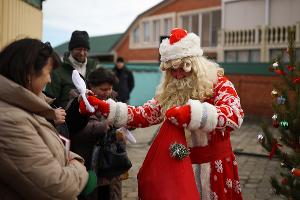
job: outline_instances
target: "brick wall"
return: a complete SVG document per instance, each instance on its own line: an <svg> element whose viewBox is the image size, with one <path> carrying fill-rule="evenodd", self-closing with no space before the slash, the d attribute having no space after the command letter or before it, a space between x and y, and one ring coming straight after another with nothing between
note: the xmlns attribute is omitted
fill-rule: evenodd
<svg viewBox="0 0 300 200"><path fill-rule="evenodd" d="M254 116L271 117L273 113L272 108L272 101L271 92L273 89L273 85L276 81L278 82L280 78L270 76L238 75L226 75L234 84L239 96L240 96L242 107L246 115L250 116Z"/></svg>
<svg viewBox="0 0 300 200"><path fill-rule="evenodd" d="M118 55L119 56L123 56L126 61L139 60L151 60L158 61L158 57L159 53L158 48L154 49L129 49L129 36L126 36L126 38L116 51Z"/></svg>

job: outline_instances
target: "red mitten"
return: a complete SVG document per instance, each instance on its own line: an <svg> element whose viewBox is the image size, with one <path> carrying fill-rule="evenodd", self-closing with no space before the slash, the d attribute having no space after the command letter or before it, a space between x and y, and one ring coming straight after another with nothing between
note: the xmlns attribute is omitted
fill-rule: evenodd
<svg viewBox="0 0 300 200"><path fill-rule="evenodd" d="M106 102L97 98L98 97L92 96L88 96L87 99L90 104L94 107L96 111L94 112L100 112L104 117L108 116L109 112L109 104ZM80 113L87 115L91 115L95 114L88 111L85 104L83 100L81 100L80 103L79 109Z"/></svg>
<svg viewBox="0 0 300 200"><path fill-rule="evenodd" d="M181 127L186 127L189 125L191 118L191 109L190 105L186 105L182 106L176 106L171 108L166 111L166 115L167 119L171 121L174 124Z"/></svg>
<svg viewBox="0 0 300 200"><path fill-rule="evenodd" d="M300 169L293 168L291 171L292 174L297 177L300 177Z"/></svg>

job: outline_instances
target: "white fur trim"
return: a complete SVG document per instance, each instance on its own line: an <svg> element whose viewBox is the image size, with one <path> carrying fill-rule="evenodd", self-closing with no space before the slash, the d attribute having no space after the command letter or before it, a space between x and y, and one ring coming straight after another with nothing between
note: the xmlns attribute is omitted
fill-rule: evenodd
<svg viewBox="0 0 300 200"><path fill-rule="evenodd" d="M211 186L210 180L211 172L211 167L209 161L208 163L198 164L193 164L194 177L196 182L197 188L199 192L201 200L210 200Z"/></svg>
<svg viewBox="0 0 300 200"><path fill-rule="evenodd" d="M128 120L128 108L127 104L119 102L118 101L117 106L119 106L119 116L117 120L115 125L118 127L121 127L126 125Z"/></svg>
<svg viewBox="0 0 300 200"><path fill-rule="evenodd" d="M106 101L109 105L109 114L107 118L108 122L114 122L115 117L116 113L117 104L114 100L110 99L109 99Z"/></svg>
<svg viewBox="0 0 300 200"><path fill-rule="evenodd" d="M161 57L161 61L164 62L175 59L180 58L191 56L201 56L203 55L203 51L200 47L200 37L193 33L188 33L185 37L178 41L178 42L171 44L170 43L168 38L164 39L160 45L159 50Z"/></svg>
<svg viewBox="0 0 300 200"><path fill-rule="evenodd" d="M187 104L190 105L191 109L191 120L188 126L189 129L191 130L195 130L199 128L201 123L203 111L203 107L201 102L197 100L195 100L189 99Z"/></svg>
<svg viewBox="0 0 300 200"><path fill-rule="evenodd" d="M210 163L204 163L200 165L201 173L200 177L201 181L202 190L202 196L201 200L210 200L211 187L210 180L211 172L211 168Z"/></svg>
<svg viewBox="0 0 300 200"><path fill-rule="evenodd" d="M128 111L127 104L119 102L115 102L114 100L110 99L108 99L107 102L109 105L110 110L109 113L107 120L111 123L117 127L120 127L126 125L128 120Z"/></svg>
<svg viewBox="0 0 300 200"><path fill-rule="evenodd" d="M205 132L210 132L216 128L218 120L218 116L217 111L215 107L215 106L212 105L206 102L205 102L201 105L206 108L207 112L207 118L206 123L201 125L203 128L201 129Z"/></svg>
<svg viewBox="0 0 300 200"><path fill-rule="evenodd" d="M214 106L206 102L202 103L198 101L192 100L188 102L191 106L191 119L195 119L194 120L195 127L193 124L193 126L198 129L191 131L192 147L198 146L203 147L208 145L209 135L212 130L216 127L217 123L217 112ZM200 183L197 183L198 188L200 189L201 195L201 200L210 200L211 186L210 181L211 171L211 167L209 161L208 163L204 163L198 166L199 169L200 166L200 170L198 169L198 173L195 173L196 183L200 178ZM201 104L201 110L199 108L199 104ZM202 114L199 114L200 110Z"/></svg>

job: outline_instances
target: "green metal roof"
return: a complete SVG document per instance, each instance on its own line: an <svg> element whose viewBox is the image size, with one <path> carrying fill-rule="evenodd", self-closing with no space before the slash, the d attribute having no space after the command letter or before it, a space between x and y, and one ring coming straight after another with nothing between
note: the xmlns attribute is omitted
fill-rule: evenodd
<svg viewBox="0 0 300 200"><path fill-rule="evenodd" d="M22 0L25 2L39 9L42 9L42 2L46 0Z"/></svg>
<svg viewBox="0 0 300 200"><path fill-rule="evenodd" d="M121 38L122 34L110 34L112 35L96 36L90 37L90 46L91 48L89 54L90 56L99 55L106 55L111 54L111 52L112 48L117 41ZM69 41L68 41L64 43L54 48L54 49L59 55L63 55L67 50L68 52L68 45Z"/></svg>
<svg viewBox="0 0 300 200"><path fill-rule="evenodd" d="M271 76L275 74L271 72L270 73L269 68L272 65L269 63L219 63L222 68L224 69L225 73L225 74L229 74L250 75L262 75ZM130 70L137 71L151 71L156 72L160 71L159 68L159 64L157 63L127 63L126 65ZM101 65L108 68L111 68L115 65L112 63L102 63Z"/></svg>

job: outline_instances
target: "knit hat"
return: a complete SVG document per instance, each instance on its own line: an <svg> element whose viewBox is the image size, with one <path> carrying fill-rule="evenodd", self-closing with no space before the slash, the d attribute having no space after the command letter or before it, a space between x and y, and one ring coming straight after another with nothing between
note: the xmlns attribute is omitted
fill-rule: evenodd
<svg viewBox="0 0 300 200"><path fill-rule="evenodd" d="M85 31L79 31L77 30L72 33L71 38L69 44L69 51L73 49L78 47L82 47L88 49L88 50L90 49L89 36L87 32Z"/></svg>
<svg viewBox="0 0 300 200"><path fill-rule="evenodd" d="M124 62L124 58L122 57L118 57L116 61L117 62Z"/></svg>
<svg viewBox="0 0 300 200"><path fill-rule="evenodd" d="M203 55L203 51L200 47L200 37L193 33L188 33L186 30L178 28L174 28L171 32L170 37L163 40L160 45L159 50L161 57L161 61L164 62L171 60L192 56L201 56Z"/></svg>

